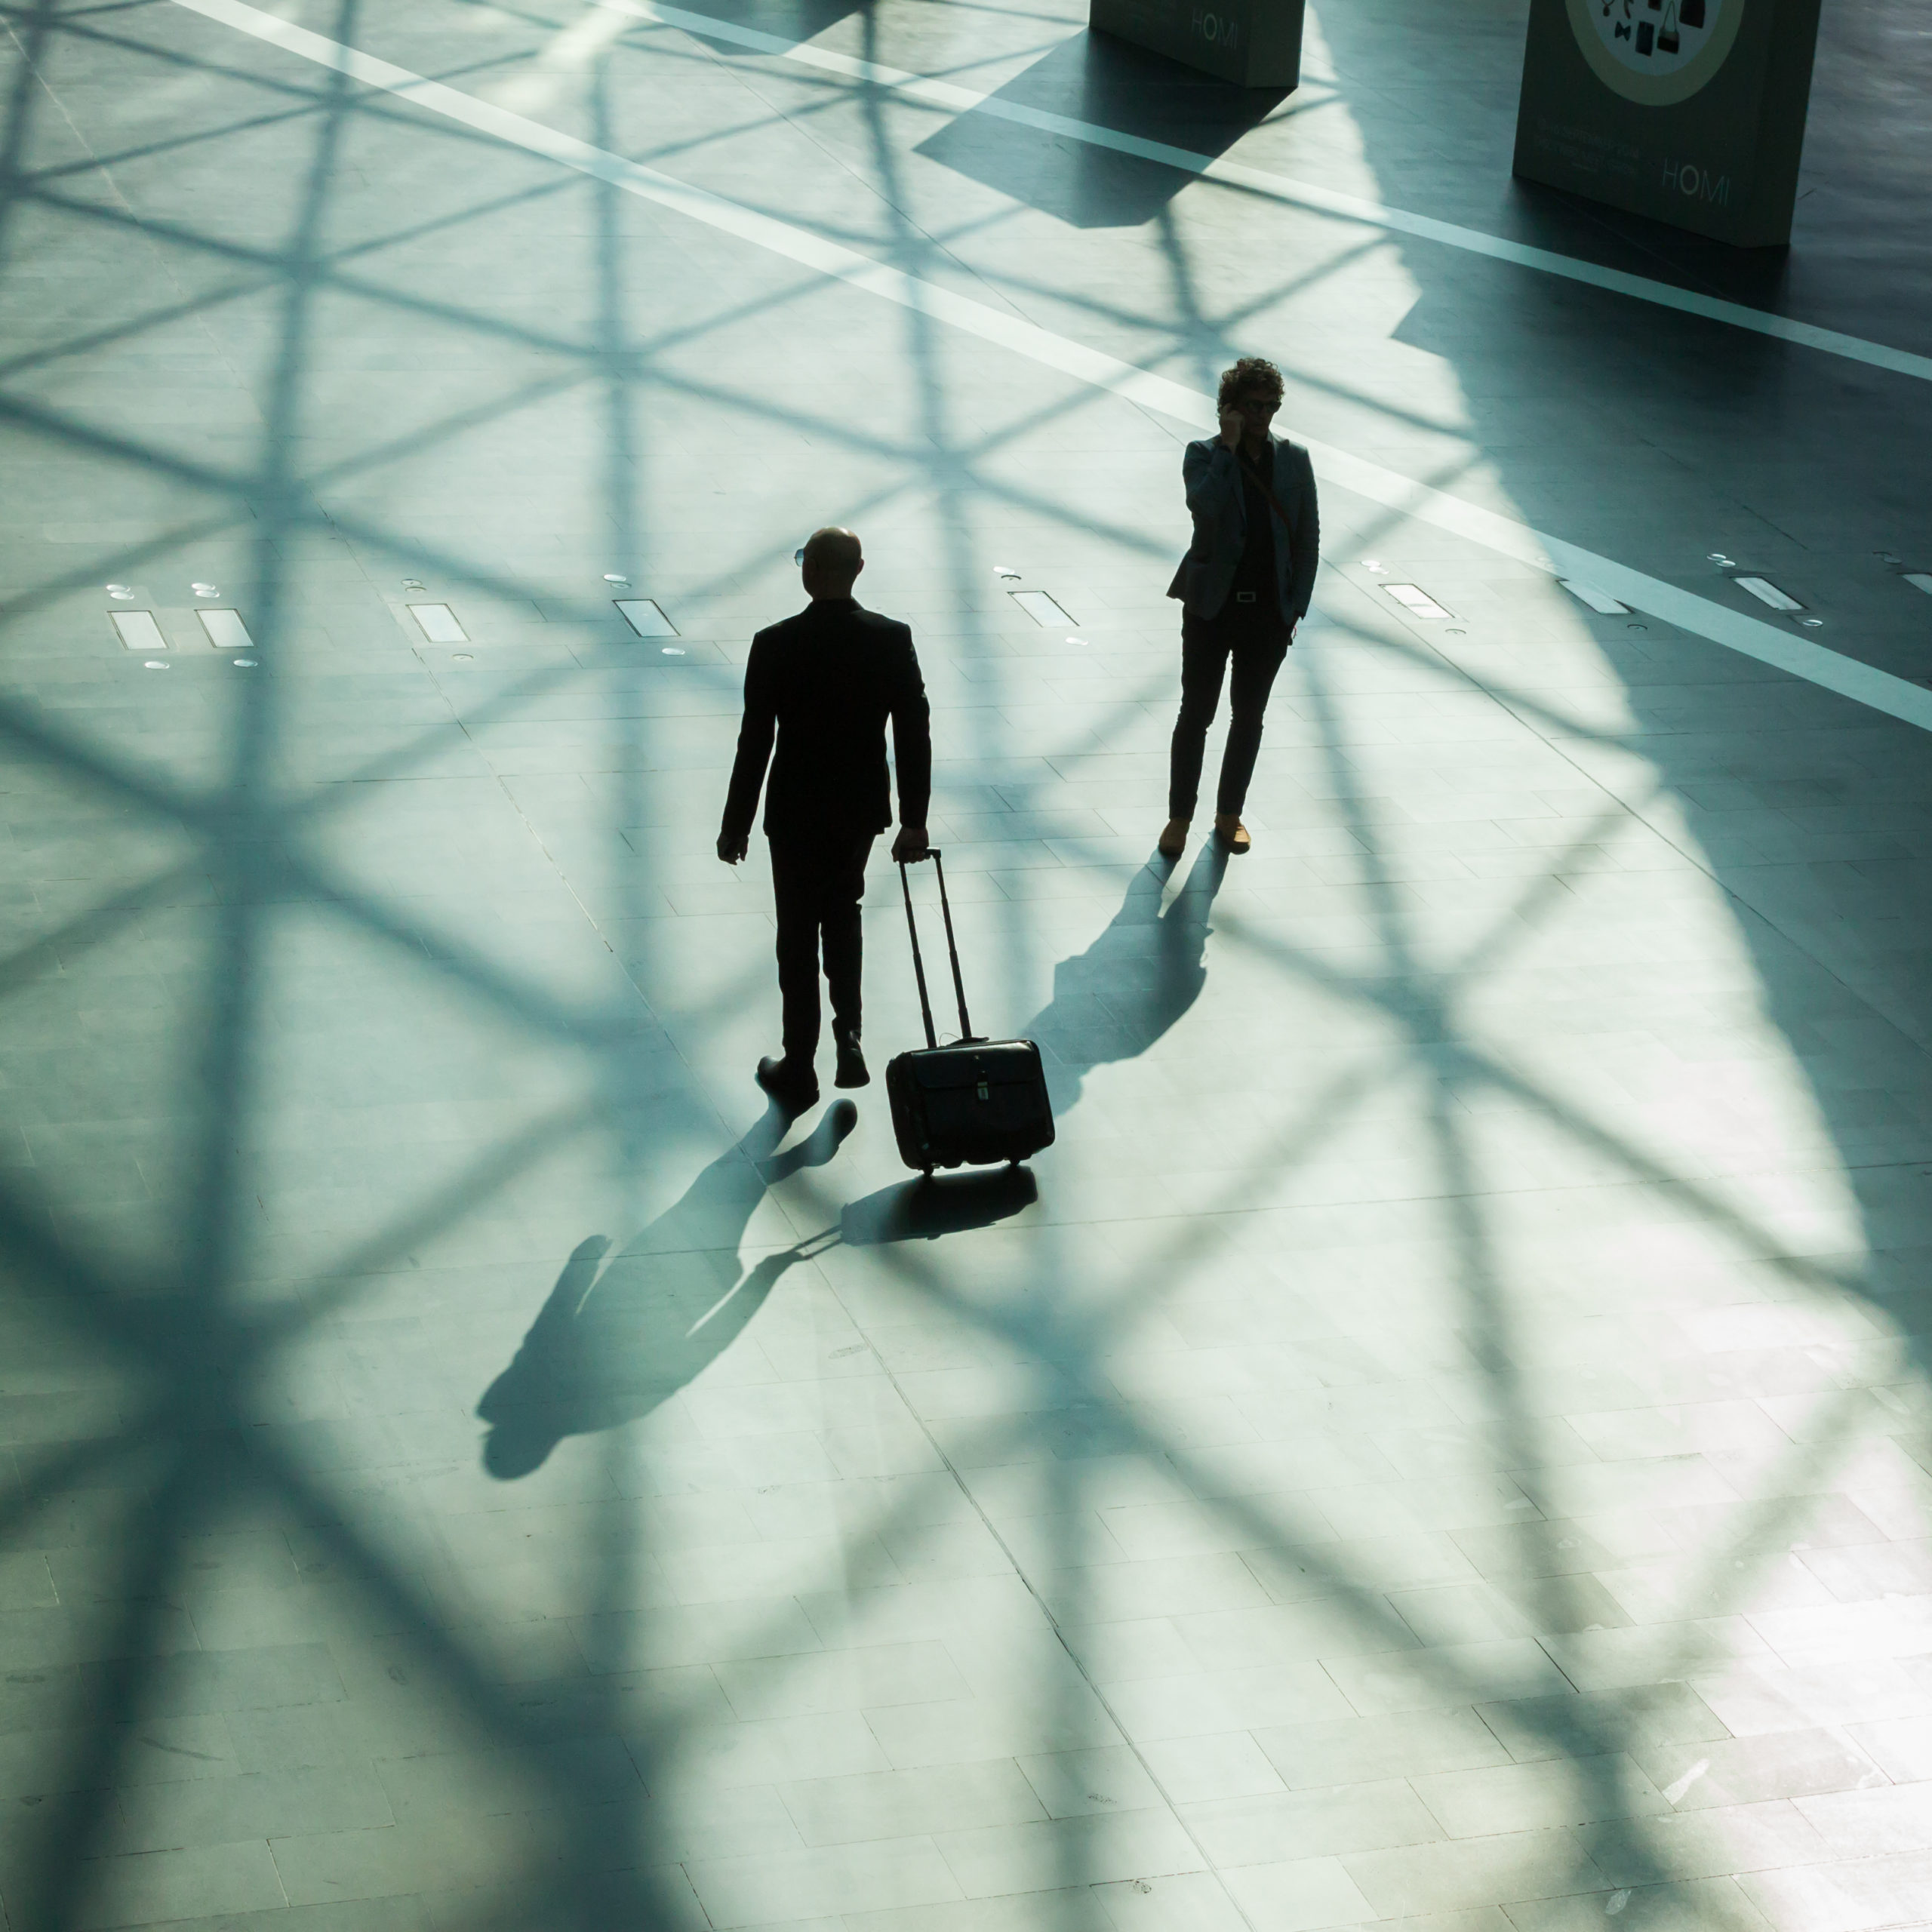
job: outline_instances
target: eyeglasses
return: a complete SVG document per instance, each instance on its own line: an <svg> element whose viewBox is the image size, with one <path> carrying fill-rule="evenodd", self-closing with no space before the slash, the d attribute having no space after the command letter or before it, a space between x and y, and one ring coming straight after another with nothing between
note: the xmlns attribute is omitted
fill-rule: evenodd
<svg viewBox="0 0 1932 1932"><path fill-rule="evenodd" d="M801 545L794 552L794 565L801 566L805 552L805 546Z"/></svg>
<svg viewBox="0 0 1932 1932"><path fill-rule="evenodd" d="M1237 398L1235 406L1246 414L1271 417L1279 411L1280 404L1278 400L1261 395L1251 395Z"/></svg>

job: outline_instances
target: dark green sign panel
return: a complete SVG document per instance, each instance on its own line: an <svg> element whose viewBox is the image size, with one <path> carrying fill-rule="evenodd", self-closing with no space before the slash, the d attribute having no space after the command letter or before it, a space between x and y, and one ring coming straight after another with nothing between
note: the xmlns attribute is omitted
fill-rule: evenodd
<svg viewBox="0 0 1932 1932"><path fill-rule="evenodd" d="M1238 85L1293 90L1299 83L1305 0L1090 0L1090 26Z"/></svg>
<svg viewBox="0 0 1932 1932"><path fill-rule="evenodd" d="M1749 247L1788 242L1807 114L1820 0L1533 0L1514 164L1515 174L1729 242Z"/></svg>

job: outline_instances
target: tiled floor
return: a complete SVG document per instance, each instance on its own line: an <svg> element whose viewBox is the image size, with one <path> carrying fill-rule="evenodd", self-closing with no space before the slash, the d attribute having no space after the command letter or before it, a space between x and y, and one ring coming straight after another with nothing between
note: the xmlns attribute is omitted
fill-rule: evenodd
<svg viewBox="0 0 1932 1932"><path fill-rule="evenodd" d="M1597 616L1545 573L1331 481L1318 612L1283 674L1239 861L1152 860L1175 694L1178 459L1189 426L776 246L587 176L238 25L245 9L19 0L5 14L7 177L0 208L0 1915L8 1932L1860 1932L1932 1924L1932 762L1924 731L1641 612ZM1708 557L1765 571L1823 614L1834 650L1908 680L1932 678L1927 384L578 0L299 0L275 15L1196 389L1236 352L1274 355L1292 426L1601 553L1709 603L1755 609ZM1902 4L1829 15L1798 242L1783 279L1507 184L1518 0L1312 9L1306 85L1258 127L1224 95L1088 39L1075 7L774 0L735 22L1924 352L1923 69ZM798 542L854 523L872 558L861 593L913 623L935 705L935 821L977 1019L1046 1051L1060 1139L1030 1170L913 1186L875 1086L788 1132L761 1111L752 1064L775 1044L762 848L735 875L711 856L750 632L798 602ZM876 1063L918 1033L896 878L875 860L867 1037ZM242 614L248 665L208 645L197 603ZM108 623L153 612L169 642L152 669ZM678 635L636 638L614 596L657 598ZM407 607L446 602L469 641L432 645ZM1412 621L1386 593L1414 581L1453 614ZM1075 629L1038 627L1011 601L1049 592Z"/></svg>

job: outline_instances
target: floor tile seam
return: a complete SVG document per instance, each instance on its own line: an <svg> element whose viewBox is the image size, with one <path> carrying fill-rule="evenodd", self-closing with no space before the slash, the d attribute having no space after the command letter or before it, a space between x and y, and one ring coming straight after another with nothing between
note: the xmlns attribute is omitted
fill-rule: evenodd
<svg viewBox="0 0 1932 1932"><path fill-rule="evenodd" d="M1096 1697L1112 1719L1122 1737L1141 1760L1150 1777L1153 1777L1152 1766L1147 1764L1140 1746L1135 1743L1129 1728L1123 1723L1109 1702L1069 1644L1059 1623L1018 1563L991 1521L958 1475L952 1462L927 1426L923 1418L918 1418L923 1432L926 1434L936 1454L939 1454L949 1471L952 1473L955 1481L979 1512L983 1523L989 1533L1001 1546L1017 1579L1035 1598L1041 1611L1063 1649L1067 1652L1088 1681ZM1567 1677L1568 1674L1544 1643L1540 1638L1532 1636L1526 1640L1540 1651L1559 1676ZM1180 1817L1180 1809L1156 1777L1154 1782L1164 1801L1189 1832L1191 1838L1194 1835L1186 1819ZM1346 1698L1346 1691L1324 1663L1318 1659L1315 1661L1329 1676L1340 1693ZM1225 1884L1221 1866L1208 1857L1206 1867ZM897 1385L897 1379L888 1366L886 1371ZM1420 1794L1417 1793L1417 1802L1423 1804L1425 1810L1428 1808ZM1444 1829L1442 1842L1451 1842L1449 1835ZM1443 1829L1438 1818L1436 1821L1438 1829ZM1205 1857L1205 1847L1199 1847ZM1423 1648L1425 1652L1429 1647L1424 1645ZM1434 1812L1429 1814L1434 1819Z"/></svg>
<svg viewBox="0 0 1932 1932"><path fill-rule="evenodd" d="M1212 399L1180 383L780 220L285 21L240 0L173 0L173 5L405 100L450 120L548 158L918 313L922 313L1124 400L1154 415L1195 426L1212 416ZM1343 450L1310 438L1306 445L1324 480L1382 506L1554 575L1589 581L1664 621L1923 729L1932 730L1932 691L1844 655Z"/></svg>
<svg viewBox="0 0 1932 1932"><path fill-rule="evenodd" d="M999 1551L1011 1575L1026 1591L1036 1613L1051 1634L1060 1653L1072 1666L1159 1797L1168 1814L1186 1836L1204 1871L1212 1874L1225 1899L1250 1932L1263 1932L1228 1885L1220 1866L1213 1858L1112 1700L1069 1640L1061 1623L1017 1556L1011 1542L991 1517L981 1499L966 1481L956 1461L935 1434L928 1418L909 1398L898 1371L876 1347L872 1349L883 1376L984 1532ZM859 1335L868 1336L865 1322L847 1305L835 1277L827 1276L829 1291Z"/></svg>
<svg viewBox="0 0 1932 1932"><path fill-rule="evenodd" d="M1197 176L1237 186L1316 211L1431 241L1918 378L1932 381L1932 358L1830 329L1409 211L1227 159L1198 153L1000 99L919 74L871 62L645 0L598 0L602 7L781 57L823 72L879 86L957 112L977 112L1160 163Z"/></svg>

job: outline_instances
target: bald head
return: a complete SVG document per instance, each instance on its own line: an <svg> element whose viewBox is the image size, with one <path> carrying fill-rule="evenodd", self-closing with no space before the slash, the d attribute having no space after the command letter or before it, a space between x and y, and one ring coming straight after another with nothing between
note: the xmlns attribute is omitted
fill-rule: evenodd
<svg viewBox="0 0 1932 1932"><path fill-rule="evenodd" d="M854 531L838 527L827 527L815 531L804 545L801 565L804 588L814 599L850 597L854 580L864 566L860 540Z"/></svg>

